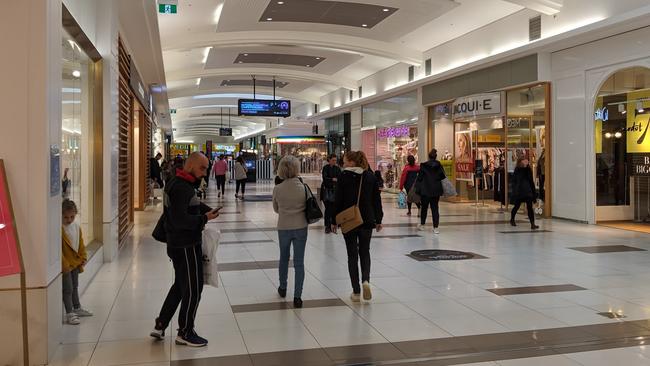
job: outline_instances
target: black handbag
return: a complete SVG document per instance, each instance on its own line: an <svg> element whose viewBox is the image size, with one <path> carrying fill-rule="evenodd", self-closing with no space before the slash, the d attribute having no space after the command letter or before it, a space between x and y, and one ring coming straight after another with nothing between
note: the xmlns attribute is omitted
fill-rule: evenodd
<svg viewBox="0 0 650 366"><path fill-rule="evenodd" d="M166 243L166 239L167 239L165 227L164 223L165 219L165 213L164 210L156 225L152 233L152 237L156 240L163 243Z"/></svg>
<svg viewBox="0 0 650 366"><path fill-rule="evenodd" d="M306 199L305 214L306 219L309 225L316 222L323 218L323 214L318 202L313 195L308 185L304 184L305 190Z"/></svg>

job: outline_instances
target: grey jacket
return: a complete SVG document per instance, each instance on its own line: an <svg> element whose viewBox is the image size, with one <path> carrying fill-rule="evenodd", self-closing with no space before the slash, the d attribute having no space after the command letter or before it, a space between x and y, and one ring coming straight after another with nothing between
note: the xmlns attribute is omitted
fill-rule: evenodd
<svg viewBox="0 0 650 366"><path fill-rule="evenodd" d="M306 203L306 193L304 185L298 178L290 178L275 186L273 192L273 209L278 215L277 230L292 230L306 228L308 225L305 215Z"/></svg>

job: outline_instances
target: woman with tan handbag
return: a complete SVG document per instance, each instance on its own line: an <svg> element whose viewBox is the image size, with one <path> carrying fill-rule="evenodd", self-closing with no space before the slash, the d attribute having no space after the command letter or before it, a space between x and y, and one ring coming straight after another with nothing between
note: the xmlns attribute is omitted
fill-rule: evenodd
<svg viewBox="0 0 650 366"><path fill-rule="evenodd" d="M370 300L372 296L369 282L370 278L370 244L373 228L378 232L382 230L383 213L380 192L374 175L368 168L368 161L363 151L352 151L345 154L344 159L344 169L339 177L335 203L332 232L336 234L337 226L341 227L346 244L348 256L348 267L353 291L351 298L353 302L360 302L361 288L363 288L363 300ZM362 286L359 283L359 260L361 264L361 276Z"/></svg>

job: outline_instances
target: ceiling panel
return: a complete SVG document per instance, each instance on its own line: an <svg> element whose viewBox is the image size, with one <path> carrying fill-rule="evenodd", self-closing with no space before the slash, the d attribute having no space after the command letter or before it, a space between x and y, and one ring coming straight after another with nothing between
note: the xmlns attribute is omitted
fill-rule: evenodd
<svg viewBox="0 0 650 366"><path fill-rule="evenodd" d="M270 53L240 53L234 61L235 64L269 64L280 65L297 66L309 68L313 68L325 60L323 57L303 55L282 54Z"/></svg>
<svg viewBox="0 0 650 366"><path fill-rule="evenodd" d="M220 89L227 93L229 87L235 88L239 90L242 86L249 87L251 94L253 89L252 83L252 79L250 75L233 75L226 78L219 76L202 78L198 89L199 91ZM301 92L314 84L313 82L298 80L279 78L275 80L278 92L297 93ZM264 78L261 77L256 80L256 86L259 94L271 94L273 84L272 79L268 77Z"/></svg>
<svg viewBox="0 0 650 366"><path fill-rule="evenodd" d="M285 1L269 1L268 5L259 20L261 22L292 22L315 23L346 26L371 29L384 20L399 10L397 8L377 5L351 2L312 0L287 0Z"/></svg>

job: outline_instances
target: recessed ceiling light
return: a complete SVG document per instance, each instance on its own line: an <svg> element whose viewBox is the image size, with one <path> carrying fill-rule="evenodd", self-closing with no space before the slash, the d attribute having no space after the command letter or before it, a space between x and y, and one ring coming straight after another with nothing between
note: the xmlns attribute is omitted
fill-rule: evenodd
<svg viewBox="0 0 650 366"><path fill-rule="evenodd" d="M242 61L238 61L239 64L240 62L240 64L244 62Z"/></svg>
<svg viewBox="0 0 650 366"><path fill-rule="evenodd" d="M310 67L310 65L306 65L306 67Z"/></svg>
<svg viewBox="0 0 650 366"><path fill-rule="evenodd" d="M73 76L77 78L79 78L81 76L81 72L77 70L74 70L72 73Z"/></svg>
<svg viewBox="0 0 650 366"><path fill-rule="evenodd" d="M321 58L320 57L316 57L316 60L320 60Z"/></svg>
<svg viewBox="0 0 650 366"><path fill-rule="evenodd" d="M272 21L274 19L270 18L265 19L268 21Z"/></svg>
<svg viewBox="0 0 650 366"><path fill-rule="evenodd" d="M282 5L284 4L284 1L278 1L277 4Z"/></svg>
<svg viewBox="0 0 650 366"><path fill-rule="evenodd" d="M383 10L384 12L388 12L391 10L387 8L384 8Z"/></svg>
<svg viewBox="0 0 650 366"><path fill-rule="evenodd" d="M369 25L366 24L362 24L362 27L366 27Z"/></svg>
<svg viewBox="0 0 650 366"><path fill-rule="evenodd" d="M244 56L248 56L248 53L245 53Z"/></svg>

